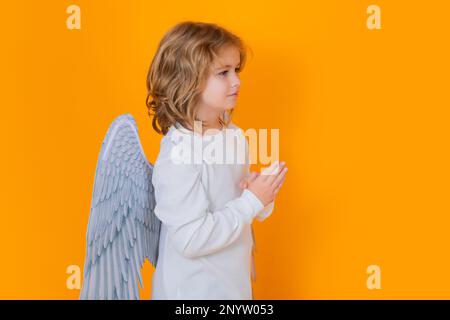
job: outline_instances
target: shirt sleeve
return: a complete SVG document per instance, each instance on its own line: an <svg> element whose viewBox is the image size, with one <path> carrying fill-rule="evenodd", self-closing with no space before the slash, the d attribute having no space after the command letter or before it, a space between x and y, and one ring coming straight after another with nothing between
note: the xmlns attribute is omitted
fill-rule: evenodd
<svg viewBox="0 0 450 320"><path fill-rule="evenodd" d="M184 257L193 258L214 253L231 244L237 239L247 225L251 224L254 217L264 207L261 202L250 190L244 190L240 196L226 203L223 209L212 211L210 207L210 203L201 181L201 167L194 164L175 163L169 159L155 162L152 178L156 202L154 210L155 214L167 228L169 234L175 247Z"/></svg>
<svg viewBox="0 0 450 320"><path fill-rule="evenodd" d="M255 219L261 222L263 221L271 215L273 211L274 207L274 201L273 201L270 203L265 207L259 211L255 217Z"/></svg>

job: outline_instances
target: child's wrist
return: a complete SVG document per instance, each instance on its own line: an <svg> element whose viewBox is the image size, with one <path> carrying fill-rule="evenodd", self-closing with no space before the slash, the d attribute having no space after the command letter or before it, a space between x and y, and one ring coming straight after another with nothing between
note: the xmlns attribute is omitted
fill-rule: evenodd
<svg viewBox="0 0 450 320"><path fill-rule="evenodd" d="M253 216L255 216L258 212L264 208L264 204L262 202L253 192L248 189L244 189L243 194L242 192L242 197L246 199L249 203L253 210Z"/></svg>

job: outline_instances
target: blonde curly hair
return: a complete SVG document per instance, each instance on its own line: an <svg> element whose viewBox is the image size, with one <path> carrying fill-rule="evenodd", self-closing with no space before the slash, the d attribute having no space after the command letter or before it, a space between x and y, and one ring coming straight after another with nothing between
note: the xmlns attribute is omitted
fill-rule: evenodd
<svg viewBox="0 0 450 320"><path fill-rule="evenodd" d="M170 127L178 122L185 128L194 128L194 120L198 120L196 107L199 101L201 93L211 70L213 62L218 56L218 52L225 46L231 45L238 49L240 56L240 71L243 70L247 57L247 46L240 38L224 28L211 23L184 21L171 28L162 38L150 66L147 77L147 94L146 103L149 115L152 119L152 127L157 133L166 135ZM219 122L226 127L231 120L232 109L225 112Z"/></svg>

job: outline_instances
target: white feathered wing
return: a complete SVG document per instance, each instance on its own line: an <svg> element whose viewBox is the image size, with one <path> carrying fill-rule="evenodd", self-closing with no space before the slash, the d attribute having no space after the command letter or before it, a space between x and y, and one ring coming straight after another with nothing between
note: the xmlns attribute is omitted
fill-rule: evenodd
<svg viewBox="0 0 450 320"><path fill-rule="evenodd" d="M154 213L155 204L153 187L151 181L153 166L146 158L141 145L135 120L131 114L124 114L117 117L110 126L103 141L96 169L86 241L86 256L85 260L83 285L81 290L80 299L139 299L138 278L142 289L141 269L146 257L155 268L158 257L159 236L161 223Z"/></svg>

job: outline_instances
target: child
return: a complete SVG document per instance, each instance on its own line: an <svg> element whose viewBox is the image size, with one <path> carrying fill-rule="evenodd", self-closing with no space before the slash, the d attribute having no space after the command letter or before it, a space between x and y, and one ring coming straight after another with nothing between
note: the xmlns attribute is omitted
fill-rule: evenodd
<svg viewBox="0 0 450 320"><path fill-rule="evenodd" d="M247 156L247 143L241 129L231 123L231 114L237 99L240 84L239 73L243 68L246 58L245 46L239 38L228 31L214 24L195 22L183 22L172 28L162 39L149 70L147 82L148 93L147 102L154 130L163 135L160 146L160 152L154 165L152 180L155 192L155 215L162 221L159 248L159 256L152 283L152 299L253 299L250 276L252 259L253 236L251 225L254 217L261 222L273 212L274 199L284 181L287 170L283 161L273 174L249 173L249 163L226 163L205 158L204 151L208 148L222 146L223 138L231 130L237 139L245 142ZM225 153L231 152L226 141Z"/></svg>

